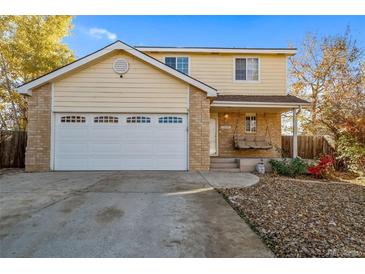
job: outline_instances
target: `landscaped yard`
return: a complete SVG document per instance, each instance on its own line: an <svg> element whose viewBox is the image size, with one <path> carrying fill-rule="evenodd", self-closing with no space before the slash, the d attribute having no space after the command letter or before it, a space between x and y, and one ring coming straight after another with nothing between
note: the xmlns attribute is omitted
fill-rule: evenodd
<svg viewBox="0 0 365 274"><path fill-rule="evenodd" d="M263 176L258 184L247 188L223 189L219 190L233 207L251 226L255 230L278 257L365 257L365 186L349 183L342 183L299 181L295 181L282 177L277 177L271 176Z"/></svg>

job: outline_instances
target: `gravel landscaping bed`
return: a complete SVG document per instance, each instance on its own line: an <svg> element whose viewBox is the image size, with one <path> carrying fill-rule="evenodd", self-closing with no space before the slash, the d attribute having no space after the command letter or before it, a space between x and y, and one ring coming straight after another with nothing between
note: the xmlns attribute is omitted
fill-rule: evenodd
<svg viewBox="0 0 365 274"><path fill-rule="evenodd" d="M262 238L278 257L365 257L365 187L360 185L345 183L293 181L282 177L272 177L268 175L260 178L260 182L253 186L245 188L223 189L218 189L231 205Z"/></svg>

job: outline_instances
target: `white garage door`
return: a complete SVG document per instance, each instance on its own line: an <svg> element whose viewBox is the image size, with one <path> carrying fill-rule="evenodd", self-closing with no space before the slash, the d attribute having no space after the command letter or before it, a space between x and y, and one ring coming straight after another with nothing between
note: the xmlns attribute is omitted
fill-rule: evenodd
<svg viewBox="0 0 365 274"><path fill-rule="evenodd" d="M169 114L117 114L58 114L55 117L54 152L54 170L187 170L187 115Z"/></svg>

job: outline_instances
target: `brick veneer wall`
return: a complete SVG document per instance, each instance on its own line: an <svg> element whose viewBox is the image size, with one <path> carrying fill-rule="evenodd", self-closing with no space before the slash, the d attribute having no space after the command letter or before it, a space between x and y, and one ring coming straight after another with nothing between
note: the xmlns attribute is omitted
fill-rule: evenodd
<svg viewBox="0 0 365 274"><path fill-rule="evenodd" d="M40 171L50 171L51 123L51 85L48 84L32 91L32 95L28 101L28 137L25 163L27 172ZM210 165L209 146L209 132L210 110L210 100L206 97L206 93L195 88L191 87L189 97L189 170L209 170Z"/></svg>
<svg viewBox="0 0 365 274"><path fill-rule="evenodd" d="M245 112L234 112L230 113L226 112L218 112L218 140L219 156L222 157L280 157L281 141L281 113L256 113L257 125L257 130L256 134L249 133L245 133ZM251 135L264 136L266 131L266 125L268 125L272 143L275 148L268 150L239 150L235 149L233 139L235 132L235 128L237 125L236 134L241 135ZM269 134L265 137L269 140ZM224 116L228 113L228 117Z"/></svg>
<svg viewBox="0 0 365 274"><path fill-rule="evenodd" d="M35 171L48 171L50 167L51 120L51 84L47 84L32 91L32 96L28 98L28 130L27 128L28 135L25 159L25 169L30 172Z"/></svg>
<svg viewBox="0 0 365 274"><path fill-rule="evenodd" d="M193 171L196 170L209 170L210 166L210 162L209 147L210 147L209 140L210 103L210 100L207 98L206 93L199 90L195 88L191 87L190 89L189 102L189 170Z"/></svg>

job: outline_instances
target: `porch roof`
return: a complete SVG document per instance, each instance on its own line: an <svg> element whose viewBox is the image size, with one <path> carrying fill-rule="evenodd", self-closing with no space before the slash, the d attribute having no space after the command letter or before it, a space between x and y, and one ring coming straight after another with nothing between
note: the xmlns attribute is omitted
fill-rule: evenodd
<svg viewBox="0 0 365 274"><path fill-rule="evenodd" d="M291 95L219 95L213 100L212 105L214 107L267 107L290 108L297 108L302 106L306 106L310 104L308 101L299 98Z"/></svg>

